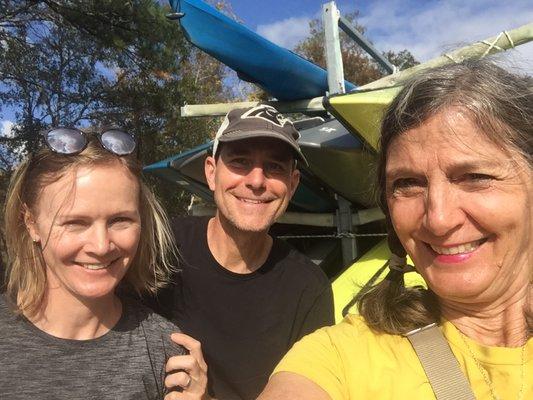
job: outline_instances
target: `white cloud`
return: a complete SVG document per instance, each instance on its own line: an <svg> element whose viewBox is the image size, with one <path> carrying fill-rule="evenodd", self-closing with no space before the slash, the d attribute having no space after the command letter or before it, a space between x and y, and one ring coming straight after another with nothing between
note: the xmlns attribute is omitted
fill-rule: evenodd
<svg viewBox="0 0 533 400"><path fill-rule="evenodd" d="M365 15L361 15L360 22L368 28L368 34L374 41L377 47L384 50L397 50L408 49L421 61L426 61L452 49L494 36L505 30L510 30L533 21L533 9L529 0L515 0L511 2L504 2L492 0L456 0L422 3L418 6L406 7L406 1L394 0L386 0L378 2L372 2ZM529 69L533 64L533 44L529 43L510 53L510 59L519 62L529 62Z"/></svg>
<svg viewBox="0 0 533 400"><path fill-rule="evenodd" d="M3 137L13 137L12 129L15 124L11 121L7 120L0 120L0 136Z"/></svg>
<svg viewBox="0 0 533 400"><path fill-rule="evenodd" d="M309 22L311 18L307 17L293 17L270 24L258 25L257 29L257 33L271 41L285 48L291 49L300 41L309 35Z"/></svg>
<svg viewBox="0 0 533 400"><path fill-rule="evenodd" d="M530 0L513 0L513 2L502 2L498 0L457 0L435 1L397 0L381 0L367 3L367 7L360 13L359 22L367 28L367 36L380 51L409 49L419 61L423 62L440 55L445 52L498 34L504 30L510 30L533 21L533 8ZM297 16L270 24L258 26L257 32L275 43L287 48L292 49L299 41L309 34L308 21L321 15L317 14L313 16ZM512 64L517 64L525 71L533 72L533 43L529 43L505 54ZM354 10L350 3L344 4L338 1L340 11L344 14Z"/></svg>

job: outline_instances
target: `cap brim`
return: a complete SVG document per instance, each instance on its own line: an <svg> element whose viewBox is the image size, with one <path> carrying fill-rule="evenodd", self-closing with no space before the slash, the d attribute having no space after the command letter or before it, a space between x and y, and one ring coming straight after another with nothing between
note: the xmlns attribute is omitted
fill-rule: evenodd
<svg viewBox="0 0 533 400"><path fill-rule="evenodd" d="M218 138L218 141L221 143L231 142L241 140L257 138L271 138L280 140L289 145L294 152L297 158L305 163L306 166L310 166L307 160L303 154L297 143L292 141L285 136L275 131L270 131L260 130L258 131L238 131L230 132L226 133Z"/></svg>

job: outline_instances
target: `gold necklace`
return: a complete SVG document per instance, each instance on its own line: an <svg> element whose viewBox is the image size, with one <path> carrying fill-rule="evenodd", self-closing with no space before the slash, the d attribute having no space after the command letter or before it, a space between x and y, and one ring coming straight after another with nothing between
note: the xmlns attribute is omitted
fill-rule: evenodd
<svg viewBox="0 0 533 400"><path fill-rule="evenodd" d="M468 342L465 335L460 331L459 332L462 339L470 354L482 376L490 391L493 400L501 400L496 394L492 383L485 368L481 364L475 355ZM525 350L527 343L527 339L526 342L521 348L521 383L519 392L516 400L522 400L523 396L525 376Z"/></svg>

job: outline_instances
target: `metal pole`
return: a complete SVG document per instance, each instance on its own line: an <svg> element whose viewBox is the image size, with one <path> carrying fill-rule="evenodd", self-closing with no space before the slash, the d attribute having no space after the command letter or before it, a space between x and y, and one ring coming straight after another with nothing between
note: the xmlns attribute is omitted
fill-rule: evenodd
<svg viewBox="0 0 533 400"><path fill-rule="evenodd" d="M323 21L325 37L325 51L328 79L329 94L344 93L345 91L343 65L339 37L339 27L338 23L340 15L339 11L336 6L335 2L332 1L323 5Z"/></svg>
<svg viewBox="0 0 533 400"><path fill-rule="evenodd" d="M338 195L337 200L338 205L337 214L337 232L340 234L353 232L352 227L352 217L351 202ZM341 245L343 261L343 265L347 265L355 259L358 255L357 243L355 238L351 237L341 238Z"/></svg>
<svg viewBox="0 0 533 400"><path fill-rule="evenodd" d="M339 35L339 23L340 13L336 6L335 2L332 1L323 5L323 21L325 37L325 52L327 68L329 94L345 93L344 76L342 57ZM337 196L337 200L338 208L336 213L337 217L337 230L339 234L346 233L352 233L352 216L351 203L340 196ZM357 257L357 246L355 238L346 237L341 239L341 244L343 260L343 264L346 265Z"/></svg>
<svg viewBox="0 0 533 400"><path fill-rule="evenodd" d="M512 30L502 32L496 36L491 37L474 43L428 61L399 72L396 74L386 76L363 86L359 87L360 90L372 89L389 87L398 85L415 74L427 69L449 64L454 63L458 63L468 59L477 59L511 49L523 44L533 41L533 22Z"/></svg>
<svg viewBox="0 0 533 400"><path fill-rule="evenodd" d="M390 74L397 72L397 68L386 59L360 32L355 29L345 17L339 16L339 27L351 38L357 43L369 54Z"/></svg>
<svg viewBox="0 0 533 400"><path fill-rule="evenodd" d="M279 101L261 102L257 101L251 102L245 102L225 103L186 105L181 107L181 117L221 116L226 114L230 111L237 108L242 108L253 107L260 104L268 104L273 106L279 111L283 113L322 113L325 111L322 103L324 99L321 97L317 97L312 99L299 100L295 101Z"/></svg>

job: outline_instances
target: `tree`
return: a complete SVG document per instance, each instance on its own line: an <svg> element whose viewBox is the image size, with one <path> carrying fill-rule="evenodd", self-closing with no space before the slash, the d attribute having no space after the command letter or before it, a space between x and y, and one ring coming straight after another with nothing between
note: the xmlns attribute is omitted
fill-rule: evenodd
<svg viewBox="0 0 533 400"><path fill-rule="evenodd" d="M210 124L200 120L186 121L179 119L179 107L186 99L199 102L222 101L225 95L223 83L225 67L195 49L186 41L176 22L168 21L165 17L166 11L151 0L135 0L120 2L109 0L30 1L4 1L1 6L0 35L3 44L0 49L0 101L3 109L15 110L14 137L0 139L10 147L30 150L35 145L36 132L47 126L119 124L142 136L142 161L151 162L203 141L209 136ZM0 161L0 168L8 173L14 161L4 152L4 159Z"/></svg>
<svg viewBox="0 0 533 400"><path fill-rule="evenodd" d="M358 85L363 85L385 76L388 73L374 61L368 55L359 45L340 30L340 43L343 62L344 72L345 79ZM326 69L326 63L324 43L324 31L323 24L321 19L314 19L309 22L309 36L301 41L295 46L294 51L303 57ZM408 50L403 50L399 52L388 51L384 53L385 57L394 65L401 70L420 64ZM263 90L255 86L248 89L248 100L253 101L266 101L271 100L271 96ZM366 28L357 22L359 11L345 15L345 18L362 34L366 33Z"/></svg>
<svg viewBox="0 0 533 400"><path fill-rule="evenodd" d="M351 39L341 30L340 33L340 44L343 61L345 79L358 85L363 85L378 79L386 74L384 70L366 54L366 53L356 42ZM323 26L321 19L315 19L310 21L309 25L310 29L310 36L298 43L294 50L299 54L320 66L326 69ZM405 69L414 65L418 64L413 55L407 50L403 50L397 53L388 50L385 55L390 62L401 69ZM360 32L364 34L367 29L356 21L360 13L356 11L345 16L348 21Z"/></svg>
<svg viewBox="0 0 533 400"><path fill-rule="evenodd" d="M4 192L10 173L19 158L38 145L38 132L43 128L54 126L98 126L112 124L123 127L139 136L142 162L146 164L162 159L206 141L215 130L216 121L199 119L185 120L179 118L179 107L186 102L222 102L227 94L223 84L226 67L192 47L186 40L178 24L165 18L167 11L152 0L42 0L3 0L0 4L0 120L7 110L15 115L12 136L0 138L0 192ZM165 185L160 180L148 177L171 214L182 213L187 201L174 185Z"/></svg>

